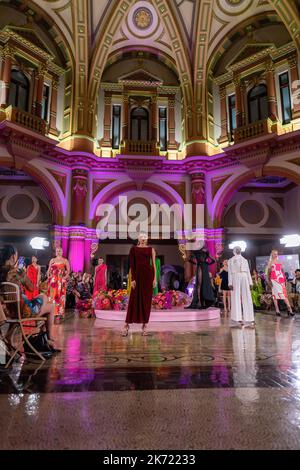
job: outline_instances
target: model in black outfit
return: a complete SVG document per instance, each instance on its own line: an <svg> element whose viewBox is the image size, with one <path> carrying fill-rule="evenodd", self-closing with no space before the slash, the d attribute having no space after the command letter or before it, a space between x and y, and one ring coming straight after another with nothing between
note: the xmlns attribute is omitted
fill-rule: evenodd
<svg viewBox="0 0 300 470"><path fill-rule="evenodd" d="M209 254L208 250L204 247L198 250L194 250L188 260L188 261L197 266L196 273L196 279L192 303L188 308L193 309L204 309L209 307L213 305L215 301L215 296L213 290L209 273L209 266L215 263L215 261Z"/></svg>
<svg viewBox="0 0 300 470"><path fill-rule="evenodd" d="M223 296L224 314L226 315L230 312L231 308L231 292L229 288L228 281L228 260L224 260L223 265L219 274L219 275L221 279L221 284L220 289L222 292Z"/></svg>

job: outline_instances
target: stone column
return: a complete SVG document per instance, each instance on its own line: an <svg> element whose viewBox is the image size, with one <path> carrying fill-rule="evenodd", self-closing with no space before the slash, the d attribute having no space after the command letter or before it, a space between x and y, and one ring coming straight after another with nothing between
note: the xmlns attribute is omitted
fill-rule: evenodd
<svg viewBox="0 0 300 470"><path fill-rule="evenodd" d="M154 141L155 145L157 145L158 135L158 130L157 103L157 95L153 95L151 101L151 140Z"/></svg>
<svg viewBox="0 0 300 470"><path fill-rule="evenodd" d="M63 251L63 256L67 258L68 258L68 254L69 236L69 228L67 227L61 227L61 247Z"/></svg>
<svg viewBox="0 0 300 470"><path fill-rule="evenodd" d="M4 48L3 55L3 59L1 75L2 84L2 88L1 105L3 106L8 106L9 91L11 76L12 65L13 51L11 47L7 46Z"/></svg>
<svg viewBox="0 0 300 470"><path fill-rule="evenodd" d="M243 99L241 89L241 84L240 77L241 76L237 75L234 78L235 91L236 99L236 121L237 127L241 127L243 124L243 106L242 101Z"/></svg>
<svg viewBox="0 0 300 470"><path fill-rule="evenodd" d="M291 93L292 91L292 98L291 102L292 108L292 119L299 119L300 117L300 96L296 94L296 90L299 89L300 85L299 76L298 61L297 56L290 56L289 59L290 73L292 88ZM295 96L294 100L293 98L293 93ZM297 100L296 98L297 95Z"/></svg>
<svg viewBox="0 0 300 470"><path fill-rule="evenodd" d="M246 119L246 114L247 116L246 109L246 89L245 82L243 81L241 81L240 86L241 104L241 108L242 116L241 118L242 126L244 126L247 124Z"/></svg>
<svg viewBox="0 0 300 470"><path fill-rule="evenodd" d="M111 147L112 143L111 142L111 113L112 97L112 93L108 91L104 91L104 115L103 120L104 128L103 137L101 141L101 146L106 147Z"/></svg>
<svg viewBox="0 0 300 470"><path fill-rule="evenodd" d="M168 96L168 111L167 115L168 129L168 142L167 146L168 150L174 150L178 148L178 146L175 137L175 125L176 127L175 118L175 95L173 94Z"/></svg>
<svg viewBox="0 0 300 470"><path fill-rule="evenodd" d="M86 229L83 227L69 227L69 248L68 259L70 263L71 270L75 272L84 271L85 246L85 241Z"/></svg>
<svg viewBox="0 0 300 470"><path fill-rule="evenodd" d="M192 190L192 225L193 229L204 229L205 221L204 205L205 203L205 175L201 172L191 174Z"/></svg>
<svg viewBox="0 0 300 470"><path fill-rule="evenodd" d="M51 93L50 112L49 133L53 134L57 137L59 133L56 127L57 111L57 104L58 84L59 84L58 80L52 80L51 89Z"/></svg>
<svg viewBox="0 0 300 470"><path fill-rule="evenodd" d="M273 121L277 121L278 119L277 105L276 92L275 84L274 71L274 65L273 61L269 61L266 65L266 78L268 97L268 104L269 118Z"/></svg>
<svg viewBox="0 0 300 470"><path fill-rule="evenodd" d="M128 130L129 122L128 124L129 114L129 101L128 92L124 90L123 93L122 113L122 136L123 146L124 146L129 137L128 136Z"/></svg>
<svg viewBox="0 0 300 470"><path fill-rule="evenodd" d="M87 186L88 174L87 170L83 169L74 169L72 172L72 200L71 221L71 225L85 225L86 198L87 192L88 191Z"/></svg>
<svg viewBox="0 0 300 470"><path fill-rule="evenodd" d="M41 67L38 72L37 76L36 91L35 112L35 116L41 117L42 115L42 109L43 91L45 75L46 69L43 67Z"/></svg>
<svg viewBox="0 0 300 470"><path fill-rule="evenodd" d="M226 94L226 89L225 85L221 86L220 87L220 101L221 121L221 135L219 139L219 143L224 143L228 142L228 120L227 115Z"/></svg>

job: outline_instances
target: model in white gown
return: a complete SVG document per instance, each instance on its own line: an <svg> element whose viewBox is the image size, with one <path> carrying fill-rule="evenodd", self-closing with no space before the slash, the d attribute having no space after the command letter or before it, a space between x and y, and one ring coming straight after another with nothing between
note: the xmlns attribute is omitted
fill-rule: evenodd
<svg viewBox="0 0 300 470"><path fill-rule="evenodd" d="M253 284L248 262L241 254L241 247L235 247L233 251L234 255L228 262L228 283L231 290L231 319L237 322L244 323L250 323L254 324L254 311L250 288Z"/></svg>

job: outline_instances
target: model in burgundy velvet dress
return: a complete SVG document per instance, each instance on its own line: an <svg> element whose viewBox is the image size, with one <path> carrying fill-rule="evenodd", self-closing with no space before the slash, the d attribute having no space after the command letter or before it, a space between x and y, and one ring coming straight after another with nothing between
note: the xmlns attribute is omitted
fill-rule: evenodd
<svg viewBox="0 0 300 470"><path fill-rule="evenodd" d="M155 281L155 256L154 250L150 247L139 244L141 245L132 247L130 251L130 267L132 279L132 285L125 324L124 336L127 336L129 324L134 323L138 323L143 324L143 335L146 335L146 326L149 320L152 301L152 294Z"/></svg>

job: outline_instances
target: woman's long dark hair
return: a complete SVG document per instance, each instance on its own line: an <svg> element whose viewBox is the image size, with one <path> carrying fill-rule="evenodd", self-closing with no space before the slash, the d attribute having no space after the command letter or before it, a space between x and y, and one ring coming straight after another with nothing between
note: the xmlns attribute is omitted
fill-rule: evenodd
<svg viewBox="0 0 300 470"><path fill-rule="evenodd" d="M5 245L0 251L0 283L5 281L8 270L5 266L6 261L8 261L11 257L17 253L17 251L13 245Z"/></svg>

